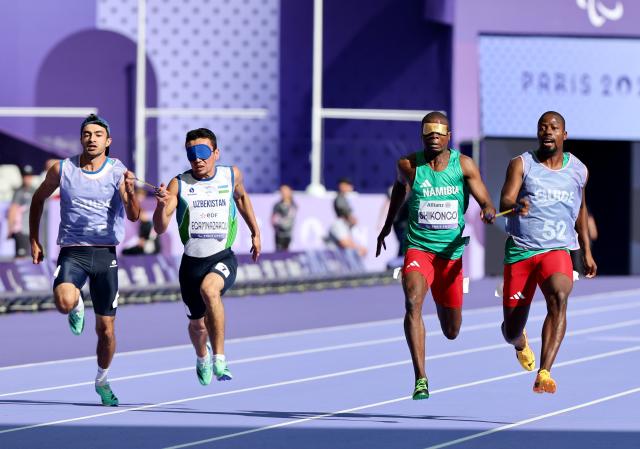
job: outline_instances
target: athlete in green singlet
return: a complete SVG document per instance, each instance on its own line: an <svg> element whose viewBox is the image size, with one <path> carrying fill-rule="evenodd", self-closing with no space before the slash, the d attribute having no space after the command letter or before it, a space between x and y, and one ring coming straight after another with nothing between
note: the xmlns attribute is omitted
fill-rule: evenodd
<svg viewBox="0 0 640 449"><path fill-rule="evenodd" d="M495 218L495 209L475 163L468 157L449 147L450 134L448 118L440 112L431 112L422 119L422 136L423 150L401 158L398 162L397 178L393 187L387 219L378 237L376 256L380 254L382 246L386 249L384 240L391 230L394 218L408 194L409 222L406 240L407 246L403 270L403 286L405 297L405 309L404 330L411 354L415 376L414 400L429 398L428 384L425 369L425 329L422 317L422 307L426 293L431 288L442 330L447 339L456 339L463 319L461 314L463 289L462 262L461 256L469 238L462 235L465 227L464 214L468 205L468 194L472 194L482 208L481 219L486 223L492 223Z"/></svg>

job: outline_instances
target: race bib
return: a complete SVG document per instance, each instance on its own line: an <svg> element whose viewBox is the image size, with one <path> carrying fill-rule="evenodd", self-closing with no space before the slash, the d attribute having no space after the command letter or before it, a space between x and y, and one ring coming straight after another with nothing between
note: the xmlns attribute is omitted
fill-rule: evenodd
<svg viewBox="0 0 640 449"><path fill-rule="evenodd" d="M419 226L429 229L453 229L458 227L458 200L446 200L442 201L426 200L428 201L421 200L418 213L418 222Z"/></svg>
<svg viewBox="0 0 640 449"><path fill-rule="evenodd" d="M227 198L204 199L196 198L191 201L190 210L190 235L192 238L205 239L214 239L221 242L227 238L228 226L227 217L228 219Z"/></svg>

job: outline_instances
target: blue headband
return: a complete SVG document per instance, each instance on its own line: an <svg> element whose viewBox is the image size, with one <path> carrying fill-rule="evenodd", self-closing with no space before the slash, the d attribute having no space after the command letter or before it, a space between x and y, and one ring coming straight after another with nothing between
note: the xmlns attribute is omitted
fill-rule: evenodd
<svg viewBox="0 0 640 449"><path fill-rule="evenodd" d="M199 144L186 148L187 156L188 159L191 163L197 159L201 159L206 160L212 155L212 151L210 147L204 144Z"/></svg>

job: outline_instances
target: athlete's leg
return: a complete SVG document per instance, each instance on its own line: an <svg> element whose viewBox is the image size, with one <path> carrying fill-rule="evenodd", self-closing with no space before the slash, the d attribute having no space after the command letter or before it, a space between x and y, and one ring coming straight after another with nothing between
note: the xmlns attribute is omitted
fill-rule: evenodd
<svg viewBox="0 0 640 449"><path fill-rule="evenodd" d="M434 277L431 289L442 331L446 338L453 340L458 336L462 321L463 287L462 258L458 259L452 260L435 257L433 262L434 272Z"/></svg>
<svg viewBox="0 0 640 449"><path fill-rule="evenodd" d="M527 321L530 308L530 304L527 305L512 307L503 306L503 314L504 320L501 327L502 334L506 342L514 346L518 350L522 350L525 345L525 339L523 333Z"/></svg>
<svg viewBox="0 0 640 449"><path fill-rule="evenodd" d="M535 370L535 356L528 343L525 328L536 286L536 261L534 257L510 264L505 264L503 282L503 321L501 328L504 339L514 347L517 360L523 369L530 371Z"/></svg>
<svg viewBox="0 0 640 449"><path fill-rule="evenodd" d="M547 315L543 325L542 336L541 369L550 370L558 351L566 330L566 313L568 297L573 287L573 265L569 254L561 249L542 254L538 272L538 282L544 295L547 305Z"/></svg>
<svg viewBox="0 0 640 449"><path fill-rule="evenodd" d="M80 298L80 289L85 283L90 271L91 248L62 248L58 257L57 264L54 274L53 292L54 296L54 301L57 309L60 313L67 314L78 305Z"/></svg>
<svg viewBox="0 0 640 449"><path fill-rule="evenodd" d="M531 303L535 293L536 283L536 261L535 256L533 257L510 264L504 264L503 281L503 316L504 320L502 324L501 329L504 339L519 351L523 350L526 344L526 339L523 332L527 321Z"/></svg>
<svg viewBox="0 0 640 449"><path fill-rule="evenodd" d="M210 346L208 342L208 334L205 322L206 318L200 318L196 319L189 319L188 331L190 339L197 355L196 366L196 374L201 385L208 386L212 379L213 369L212 355L210 352Z"/></svg>
<svg viewBox="0 0 640 449"><path fill-rule="evenodd" d="M573 283L573 268L570 256L566 251L557 250L542 254L538 272L538 282L544 295L547 306L547 314L543 326L542 335L541 366L533 386L533 391L537 393L555 393L557 386L555 381L551 376L550 371L566 331L566 313L568 297L572 289Z"/></svg>
<svg viewBox="0 0 640 449"><path fill-rule="evenodd" d="M106 406L118 406L119 402L118 398L113 392L107 379L108 371L114 355L116 347L116 342L114 330L115 315L111 316L100 315L96 313L96 332L98 337L97 348L97 354L98 370L95 383L95 390L101 398L102 404Z"/></svg>
<svg viewBox="0 0 640 449"><path fill-rule="evenodd" d="M227 366L226 358L224 352L224 342L225 322L224 309L222 301L222 295L225 290L225 280L218 272L210 272L205 277L201 285L201 295L205 305L206 310L205 315L205 322L213 350L213 373L219 381L231 380L233 377ZM232 282L231 278L227 277L227 280ZM232 278L235 279L235 273Z"/></svg>
<svg viewBox="0 0 640 449"><path fill-rule="evenodd" d="M550 371L566 331L566 314L568 298L573 286L572 279L563 273L555 273L548 278L542 283L541 288L547 303L547 315L544 322L542 332L542 348L541 353L540 368Z"/></svg>
<svg viewBox="0 0 640 449"><path fill-rule="evenodd" d="M108 369L115 353L116 345L116 341L114 329L115 316L105 316L96 314L96 333L98 337L97 348L97 352L98 366L103 369Z"/></svg>
<svg viewBox="0 0 640 449"><path fill-rule="evenodd" d="M462 321L462 308L457 308L445 307L437 303L436 304L436 308L442 331L445 337L451 340L455 339L458 336Z"/></svg>
<svg viewBox="0 0 640 449"><path fill-rule="evenodd" d="M188 331L190 339L194 347L197 356L201 358L206 356L208 351L206 345L208 339L208 335L207 328L205 322L205 318L201 318L199 319L189 319Z"/></svg>
<svg viewBox="0 0 640 449"><path fill-rule="evenodd" d="M224 340L225 324L224 307L222 301L221 293L224 287L224 278L217 273L210 272L206 275L201 284L200 292L206 308L205 317L205 322L211 342L213 348L214 354L224 354Z"/></svg>
<svg viewBox="0 0 640 449"><path fill-rule="evenodd" d="M428 286L427 282L422 274L416 271L412 271L403 275L403 287L405 295L405 308L404 327L405 335L411 355L416 380L422 378L426 378L425 365L425 328L422 316L422 309L425 296L428 290Z"/></svg>

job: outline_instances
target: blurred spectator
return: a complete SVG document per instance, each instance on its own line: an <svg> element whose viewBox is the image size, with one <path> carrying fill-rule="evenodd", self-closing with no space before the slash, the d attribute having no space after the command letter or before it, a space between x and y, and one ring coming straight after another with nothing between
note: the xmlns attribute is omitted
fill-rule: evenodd
<svg viewBox="0 0 640 449"><path fill-rule="evenodd" d="M353 213L353 210L346 196L354 190L353 185L350 180L346 178L342 178L338 184L338 194L334 202L334 209L337 217L331 226L326 240L329 246L334 248L349 249L354 249L362 257L366 255L367 249L355 241L352 234L352 229L357 223L357 219Z"/></svg>
<svg viewBox="0 0 640 449"><path fill-rule="evenodd" d="M29 222L29 210L32 198L37 186L35 180L33 169L30 165L26 165L20 168L22 179L22 183L20 187L15 190L12 200L7 213L8 217L8 238L15 240L15 258L30 257Z"/></svg>
<svg viewBox="0 0 640 449"><path fill-rule="evenodd" d="M368 253L366 248L355 241L352 234L352 228L356 225L357 221L353 214L348 216L342 215L338 215L338 216L331 226L327 238L328 245L333 248L350 249L355 249L362 258Z"/></svg>
<svg viewBox="0 0 640 449"><path fill-rule="evenodd" d="M293 200L293 196L291 188L287 185L281 185L280 188L281 199L274 205L271 220L274 229L275 239L275 246L277 251L288 251L292 238L293 228L297 211L297 206Z"/></svg>
<svg viewBox="0 0 640 449"><path fill-rule="evenodd" d="M159 253L161 249L159 240L157 234L153 228L152 216L143 206L144 201L147 197L147 193L145 189L141 187L136 187L136 194L138 202L141 206L140 210L139 223L138 240L137 244L131 247L123 249L122 254L127 255L155 254Z"/></svg>
<svg viewBox="0 0 640 449"><path fill-rule="evenodd" d="M2 164L0 167L0 178L3 182L0 182L0 201L9 203L13 196L15 189L19 188L22 182L19 167L12 164Z"/></svg>
<svg viewBox="0 0 640 449"><path fill-rule="evenodd" d="M341 178L338 183L338 190L337 195L334 201L334 209L337 216L349 217L353 214L353 210L349 201L347 198L348 194L354 191L353 183L347 178Z"/></svg>

